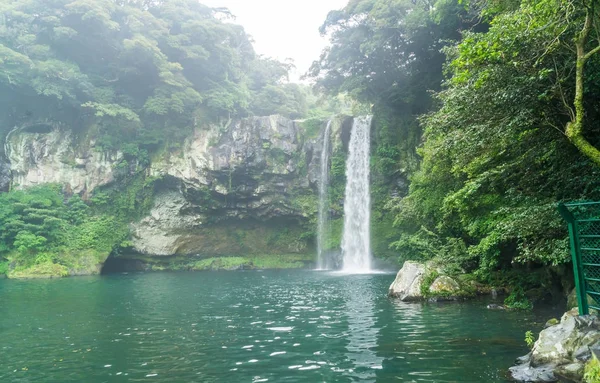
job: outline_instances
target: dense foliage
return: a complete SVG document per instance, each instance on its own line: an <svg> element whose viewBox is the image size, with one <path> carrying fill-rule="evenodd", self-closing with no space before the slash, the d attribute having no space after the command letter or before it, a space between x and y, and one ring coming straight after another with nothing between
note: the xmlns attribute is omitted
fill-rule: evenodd
<svg viewBox="0 0 600 383"><path fill-rule="evenodd" d="M393 193L394 185L388 185L385 205L375 208L381 210L391 209L395 212L396 240L390 245L404 258L442 258L453 272L476 272L482 279L488 279L497 271L530 268L542 265L559 265L569 261L565 226L555 210L558 201L600 198L600 170L595 163L598 141L598 96L600 76L598 2L594 0L496 1L404 1L352 0L344 10L330 13L323 29L332 33L332 44L313 67L318 85L334 93L349 92L359 99L375 104L377 140L374 144L373 162L386 179L405 170L413 149L418 145L419 165L408 169L410 184L408 193ZM390 119L390 109L410 121L410 116L419 118L407 124ZM522 273L519 283L528 285L536 283ZM405 146L406 137L420 137Z"/></svg>
<svg viewBox="0 0 600 383"><path fill-rule="evenodd" d="M0 234L0 274L8 273L8 264L10 263L14 273L56 276L61 275L97 272L96 267L103 262L110 254L128 246L129 224L131 218L140 217L150 209L154 189L153 180L138 175L110 188L98 191L90 201L84 202L77 194L66 198L60 185L45 185L20 191L16 190L9 193L0 193L0 226L3 230Z"/></svg>
<svg viewBox="0 0 600 383"><path fill-rule="evenodd" d="M0 118L4 127L19 126L32 120L39 119L63 122L97 138L105 149L119 148L125 143L133 143L145 150L153 150L168 140L175 145L193 128L207 122L252 114L265 115L278 113L294 118L303 117L307 112L307 88L286 82L290 64L255 55L250 39L241 26L225 21L232 16L226 10L209 8L193 0L176 0L147 2L128 0L27 0L23 1L1 1L0 6L0 92L3 107Z"/></svg>

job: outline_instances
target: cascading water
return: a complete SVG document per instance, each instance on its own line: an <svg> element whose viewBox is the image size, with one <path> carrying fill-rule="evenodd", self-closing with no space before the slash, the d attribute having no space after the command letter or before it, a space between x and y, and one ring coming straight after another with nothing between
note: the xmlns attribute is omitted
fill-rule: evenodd
<svg viewBox="0 0 600 383"><path fill-rule="evenodd" d="M326 239L326 231L329 218L328 212L329 210L328 197L329 173L330 139L331 119L327 124L324 134L321 155L321 170L319 186L319 199L318 222L317 245L318 256L317 259L317 269L324 270L330 269L331 265L328 258L323 250Z"/></svg>
<svg viewBox="0 0 600 383"><path fill-rule="evenodd" d="M350 140L348 157L346 163L346 176L347 180L345 192L344 209L344 227L342 241L342 258L343 264L342 271L352 273L365 273L371 271L370 224L370 190L369 179L370 133L372 116L362 116L354 119Z"/></svg>

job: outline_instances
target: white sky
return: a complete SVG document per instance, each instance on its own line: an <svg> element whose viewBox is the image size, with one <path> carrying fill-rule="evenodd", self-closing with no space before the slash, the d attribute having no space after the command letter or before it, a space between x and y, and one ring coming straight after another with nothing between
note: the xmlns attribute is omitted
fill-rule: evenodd
<svg viewBox="0 0 600 383"><path fill-rule="evenodd" d="M318 58L322 50L327 44L327 39L321 37L318 30L323 23L329 11L343 8L349 0L200 0L201 3L211 7L227 7L236 17L235 23L242 25L255 41L254 46L257 53L284 61L287 57L293 59L297 69L292 75L291 81L297 81L300 76L306 73L313 61Z"/></svg>

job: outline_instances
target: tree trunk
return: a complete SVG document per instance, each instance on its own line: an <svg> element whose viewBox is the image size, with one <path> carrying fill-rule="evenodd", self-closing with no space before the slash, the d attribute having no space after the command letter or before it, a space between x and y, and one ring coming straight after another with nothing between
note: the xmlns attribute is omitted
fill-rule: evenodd
<svg viewBox="0 0 600 383"><path fill-rule="evenodd" d="M590 30L592 26L593 8L586 11L586 18L584 26L578 37L575 41L577 55L576 72L576 85L574 101L575 113L574 119L567 124L565 132L566 135L573 145L577 147L580 152L591 160L600 167L600 151L589 142L583 135L585 117L584 100L584 91L585 65L587 61L593 54L597 53L600 47L596 47L591 52L585 53L585 47Z"/></svg>

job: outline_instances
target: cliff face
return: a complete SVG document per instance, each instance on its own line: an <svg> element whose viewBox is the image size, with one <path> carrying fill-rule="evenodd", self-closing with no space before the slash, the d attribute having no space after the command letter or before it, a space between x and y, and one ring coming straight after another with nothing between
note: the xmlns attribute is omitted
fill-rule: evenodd
<svg viewBox="0 0 600 383"><path fill-rule="evenodd" d="M314 193L318 171L319 142L303 137L298 124L280 116L250 118L231 123L224 127L212 126L207 129L196 130L185 142L180 153L167 154L153 162L149 173L163 180L164 187L157 193L154 206L148 216L131 225L135 250L145 254L163 256L177 254L220 254L253 251L269 247L265 242L256 249L237 246L237 241L226 243L215 243L215 238L220 238L219 242L227 242L227 236L221 231L226 227L236 227L242 222L253 222L253 228L274 224L279 220L285 219L292 225L307 221L315 214L316 202ZM287 248L278 250L290 252L301 251L306 248L306 243L289 243ZM222 236L216 235L215 230L220 231ZM240 229L247 232L248 228Z"/></svg>
<svg viewBox="0 0 600 383"><path fill-rule="evenodd" d="M321 145L320 132L315 132L310 138L300 123L278 116L248 118L221 125L198 126L177 151L155 155L149 167L136 170L155 182L153 205L147 216L130 223L132 252L153 257L181 255L228 255L269 251L273 253L290 253L307 252L309 244L308 236L302 234L311 230L317 207L316 193ZM93 141L74 137L68 128L45 123L17 128L7 135L4 150L8 163L0 161L0 189L5 188L9 177L12 189L20 189L46 183L62 184L67 193L75 193L87 198L93 195L94 191L120 182L118 165L123 163L123 154L119 152L108 153L100 150ZM341 143L342 128L337 130Z"/></svg>
<svg viewBox="0 0 600 383"><path fill-rule="evenodd" d="M96 188L114 182L114 167L123 158L121 153L109 153L96 150L94 142L86 142L80 147L74 142L71 131L59 126L45 123L25 126L14 130L7 135L4 147L5 155L8 161L4 174L10 174L12 188L24 188L47 183L55 183L63 185L67 191L86 196ZM2 164L0 164L0 178L2 178Z"/></svg>

